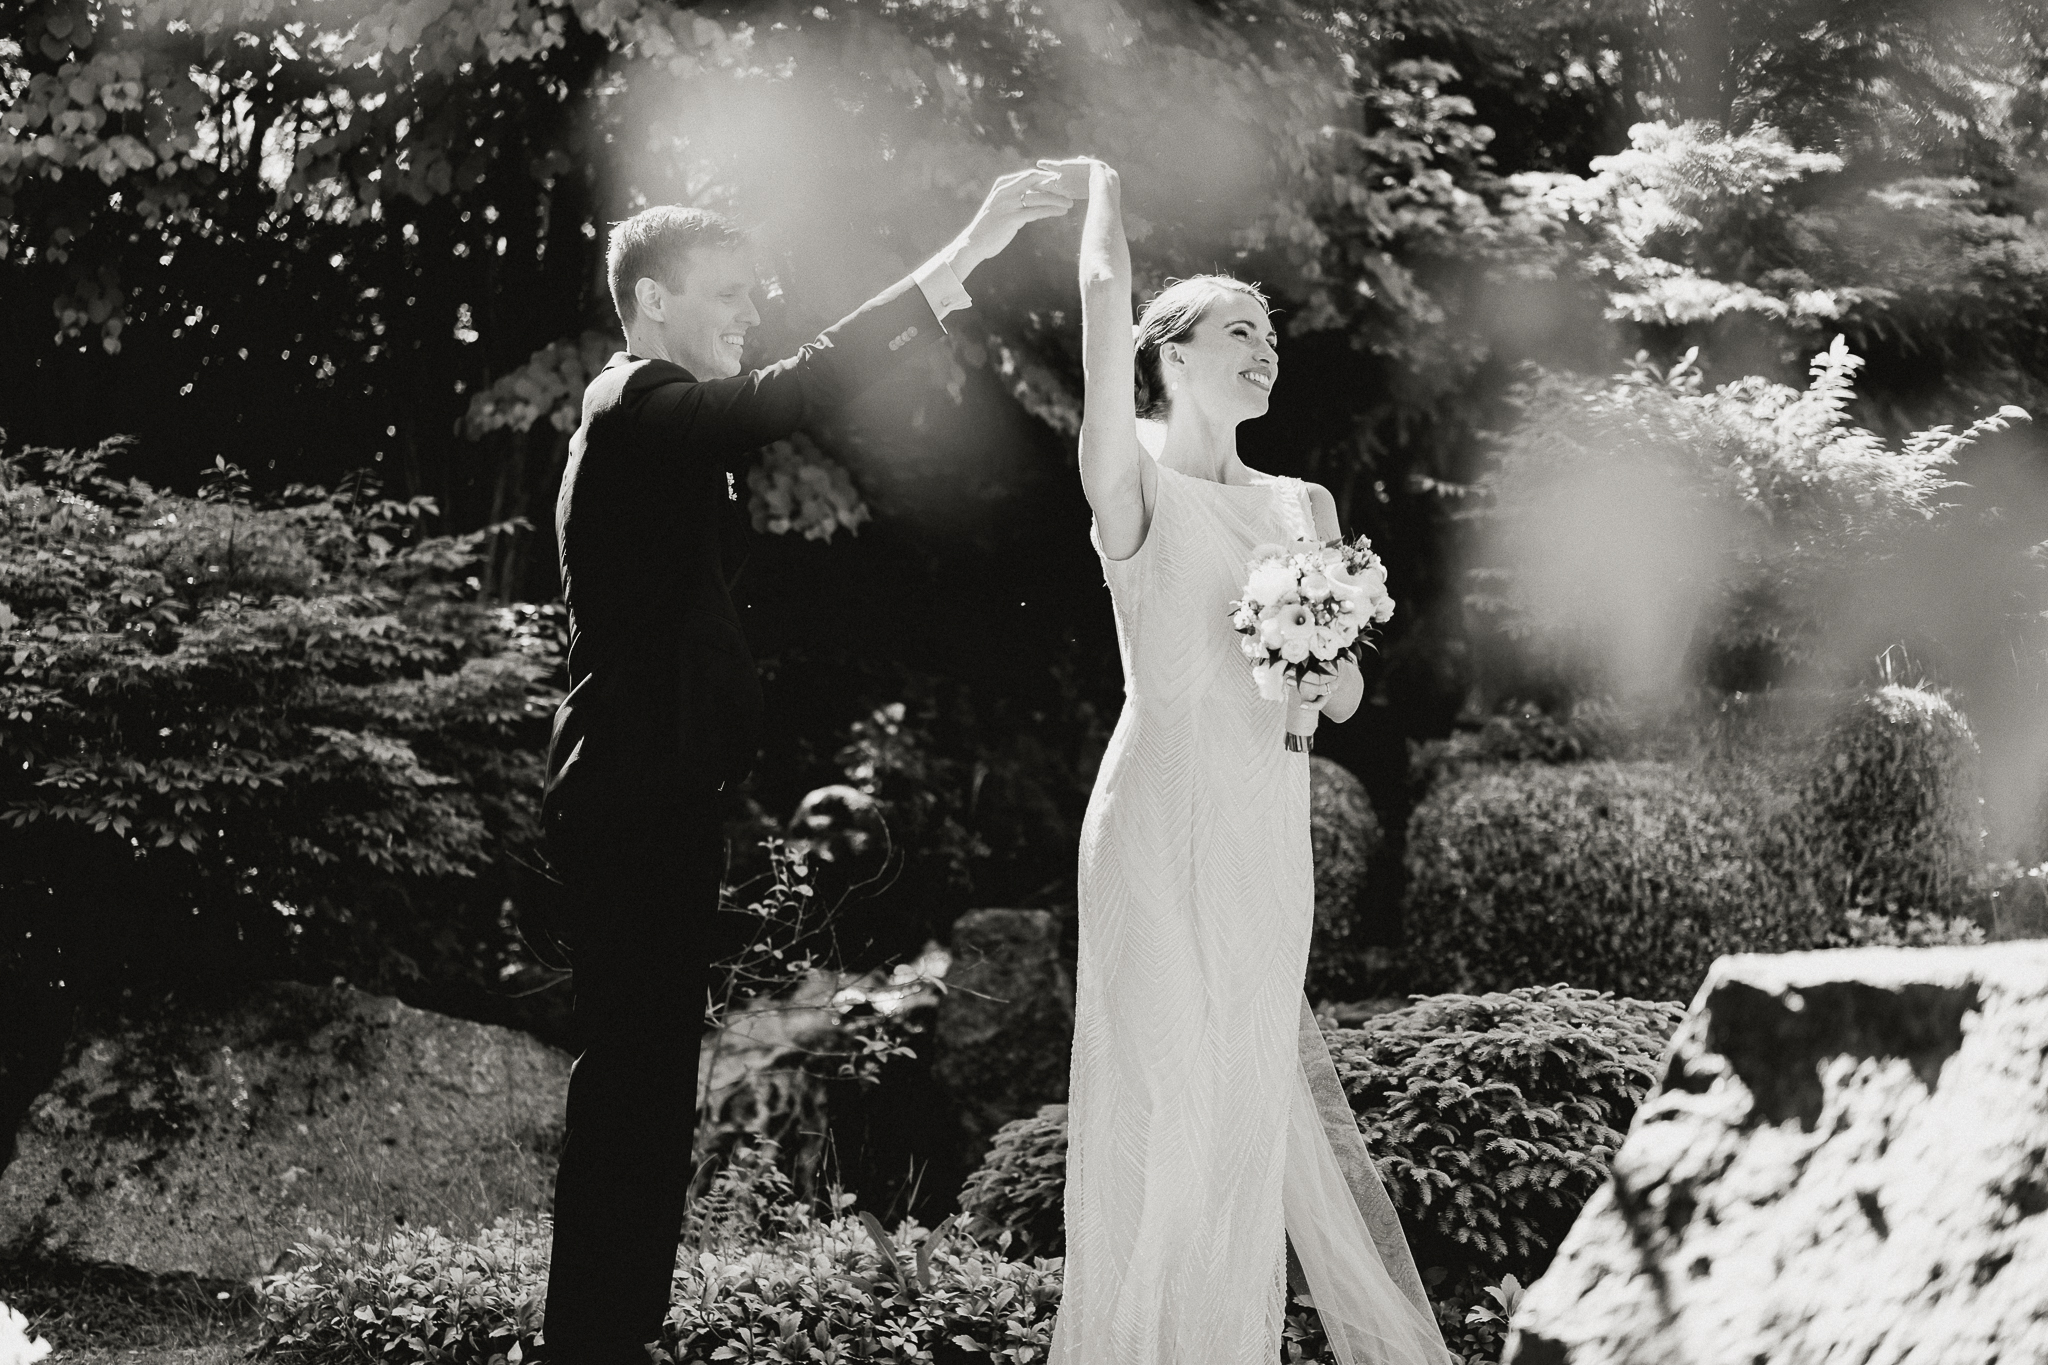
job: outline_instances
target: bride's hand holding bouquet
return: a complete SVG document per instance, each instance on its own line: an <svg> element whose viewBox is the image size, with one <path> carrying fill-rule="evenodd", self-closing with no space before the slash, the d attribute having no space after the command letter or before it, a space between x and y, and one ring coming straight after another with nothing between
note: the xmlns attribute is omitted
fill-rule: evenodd
<svg viewBox="0 0 2048 1365"><path fill-rule="evenodd" d="M1251 554L1242 598L1232 603L1232 620L1262 698L1287 702L1286 747L1296 752L1310 749L1322 706L1335 686L1342 660L1357 664L1371 628L1390 620L1395 604L1386 591L1386 570L1365 537L1352 542L1299 540L1291 546L1260 544Z"/></svg>

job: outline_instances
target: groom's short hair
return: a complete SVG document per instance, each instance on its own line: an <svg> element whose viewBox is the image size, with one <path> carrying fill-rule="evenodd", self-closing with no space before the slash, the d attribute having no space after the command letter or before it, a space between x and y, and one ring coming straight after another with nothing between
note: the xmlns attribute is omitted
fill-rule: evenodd
<svg viewBox="0 0 2048 1365"><path fill-rule="evenodd" d="M633 290L638 278L654 278L673 288L682 288L690 252L702 248L732 248L746 240L742 230L723 215L701 208L666 205L649 208L613 225L608 245L607 261L608 285L623 328L630 328L638 313Z"/></svg>

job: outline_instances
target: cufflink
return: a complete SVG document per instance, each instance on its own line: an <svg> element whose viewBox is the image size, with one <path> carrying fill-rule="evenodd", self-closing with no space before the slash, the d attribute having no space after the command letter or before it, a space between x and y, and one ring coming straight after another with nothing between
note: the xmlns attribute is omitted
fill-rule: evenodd
<svg viewBox="0 0 2048 1365"><path fill-rule="evenodd" d="M918 335L918 328L913 324L889 343L889 349L893 352L899 350Z"/></svg>

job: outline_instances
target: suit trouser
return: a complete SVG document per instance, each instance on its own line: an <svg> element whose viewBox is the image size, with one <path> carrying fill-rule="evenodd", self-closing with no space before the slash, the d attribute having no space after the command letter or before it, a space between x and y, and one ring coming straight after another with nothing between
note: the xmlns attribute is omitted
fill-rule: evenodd
<svg viewBox="0 0 2048 1365"><path fill-rule="evenodd" d="M606 812L550 846L565 888L578 1047L568 1091L566 1133L555 1185L555 1224L545 1323L545 1359L558 1365L645 1365L643 1344L656 1338L666 1312L691 1169L698 1062L710 963L718 953L717 906L724 851L714 799L709 793Z"/></svg>

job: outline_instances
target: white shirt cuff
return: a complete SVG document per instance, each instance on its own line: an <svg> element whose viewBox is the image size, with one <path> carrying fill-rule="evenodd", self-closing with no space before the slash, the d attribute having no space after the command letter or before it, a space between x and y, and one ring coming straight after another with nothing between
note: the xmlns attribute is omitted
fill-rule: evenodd
<svg viewBox="0 0 2048 1365"><path fill-rule="evenodd" d="M972 300L951 266L942 254L933 257L913 272L913 279L919 287L936 317L942 319L949 313L964 310L972 306Z"/></svg>

